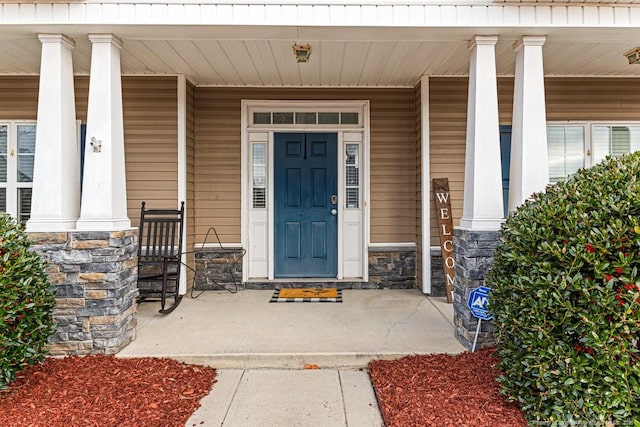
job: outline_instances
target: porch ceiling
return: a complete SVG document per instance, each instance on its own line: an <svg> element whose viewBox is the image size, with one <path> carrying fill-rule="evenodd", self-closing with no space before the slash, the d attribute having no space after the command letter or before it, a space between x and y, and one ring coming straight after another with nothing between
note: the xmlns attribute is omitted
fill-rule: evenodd
<svg viewBox="0 0 640 427"><path fill-rule="evenodd" d="M121 61L123 74L184 74L196 85L245 86L414 86L422 74L461 76L467 74L469 65L468 41L475 34L498 34L500 38L496 50L498 75L513 75L515 68L514 42L523 34L543 34L548 37L543 49L545 74L557 76L640 76L640 66L630 66L622 53L640 45L640 28L608 29L488 29L418 28L375 28L263 27L231 28L209 27L171 28L171 38L166 38L167 28L147 28L142 32L123 27L103 29L91 32L114 32L124 39ZM44 31L35 29L30 34L0 34L0 74L38 74L40 65L40 44L36 34ZM59 29L77 40L73 54L76 74L89 74L91 45L85 33L79 33L77 28ZM293 42L308 43L312 46L310 61L304 65L296 63L292 50Z"/></svg>

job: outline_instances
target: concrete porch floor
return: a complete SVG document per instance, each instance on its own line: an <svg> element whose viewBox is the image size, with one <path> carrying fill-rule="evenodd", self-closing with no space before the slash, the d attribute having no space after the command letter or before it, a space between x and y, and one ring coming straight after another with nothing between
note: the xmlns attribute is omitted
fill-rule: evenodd
<svg viewBox="0 0 640 427"><path fill-rule="evenodd" d="M301 369L306 364L316 364L319 368L348 369L365 367L370 360L398 358L408 354L458 353L464 350L453 336L453 307L442 298L425 297L418 289L404 290L343 290L343 303L269 303L273 291L242 290L235 294L222 291L208 291L195 300L186 294L177 310L168 315L158 314L159 302L148 302L138 305L137 339L119 353L119 357L170 357L184 362L209 365L219 369Z"/></svg>

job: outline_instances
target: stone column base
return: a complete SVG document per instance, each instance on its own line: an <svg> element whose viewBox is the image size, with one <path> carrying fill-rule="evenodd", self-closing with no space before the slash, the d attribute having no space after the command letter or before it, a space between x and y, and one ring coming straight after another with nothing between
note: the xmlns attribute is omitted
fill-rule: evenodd
<svg viewBox="0 0 640 427"><path fill-rule="evenodd" d="M122 231L78 231L47 233L43 232L28 233L34 249L48 264L47 271L50 283L56 288L56 306L53 311L53 318L57 328L46 347L51 355L63 355L96 353L115 354L135 339L136 318L137 278L137 231L132 229Z"/></svg>
<svg viewBox="0 0 640 427"><path fill-rule="evenodd" d="M483 285L486 274L493 263L494 250L498 244L500 235L499 231L471 231L458 228L454 230L453 244L454 248L455 271L454 292L454 314L455 336L458 340L467 350L471 350L475 338L478 319L472 315L467 306L468 297L471 290ZM491 347L495 345L492 321L482 321L476 345L476 349Z"/></svg>

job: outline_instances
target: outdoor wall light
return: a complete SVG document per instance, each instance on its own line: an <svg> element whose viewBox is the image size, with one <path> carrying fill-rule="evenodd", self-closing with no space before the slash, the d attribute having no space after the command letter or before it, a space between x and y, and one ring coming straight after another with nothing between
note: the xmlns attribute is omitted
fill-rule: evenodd
<svg viewBox="0 0 640 427"><path fill-rule="evenodd" d="M640 47L637 47L625 53L624 52L624 56L628 59L629 64L640 64Z"/></svg>
<svg viewBox="0 0 640 427"><path fill-rule="evenodd" d="M95 137L91 137L90 141L90 145L93 147L93 151L96 152L101 152L102 142L101 140L97 140Z"/></svg>
<svg viewBox="0 0 640 427"><path fill-rule="evenodd" d="M291 47L293 48L294 54L298 63L304 63L308 62L310 55L311 50L311 46L309 44L301 45L295 44Z"/></svg>

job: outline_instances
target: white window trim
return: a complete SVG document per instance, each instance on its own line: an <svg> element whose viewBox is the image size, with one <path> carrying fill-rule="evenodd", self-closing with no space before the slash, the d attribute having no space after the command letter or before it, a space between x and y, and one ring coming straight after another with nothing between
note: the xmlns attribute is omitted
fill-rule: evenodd
<svg viewBox="0 0 640 427"><path fill-rule="evenodd" d="M243 281L250 281L248 264L252 249L249 240L248 230L250 225L249 212L252 208L251 201L251 174L250 170L251 152L249 132L268 132L267 186L268 240L269 255L267 281L281 281L274 278L274 261L273 257L274 241L274 226L272 218L274 218L273 156L274 134L278 132L294 131L299 132L325 132L336 133L338 137L338 183L340 202L338 208L339 219L343 217L344 194L344 171L342 170L344 161L344 149L343 132L354 132L361 131L363 135L360 145L361 161L364 166L361 172L361 181L362 239L362 278L354 279L349 278L348 281L368 281L368 244L370 240L370 224L369 145L370 102L366 100L338 101L292 101L270 100L241 100L241 122L242 132L241 155L241 246L247 250L247 263L243 263L242 270ZM291 112L317 111L326 112L360 112L359 125L258 125L251 125L253 112L280 111ZM342 268L342 230L341 221L338 221L338 272L336 282L343 279Z"/></svg>

